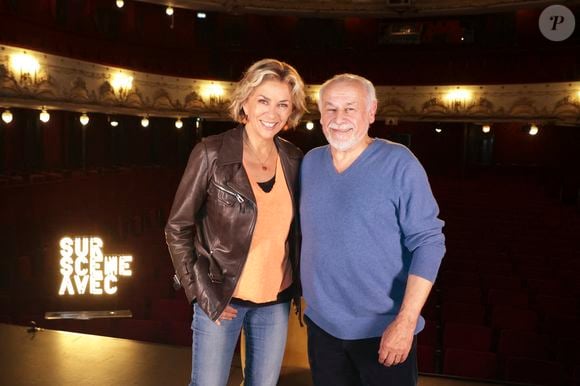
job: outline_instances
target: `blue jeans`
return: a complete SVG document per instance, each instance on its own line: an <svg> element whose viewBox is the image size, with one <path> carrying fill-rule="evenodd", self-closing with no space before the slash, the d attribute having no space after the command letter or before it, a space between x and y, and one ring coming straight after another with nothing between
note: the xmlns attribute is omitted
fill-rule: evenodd
<svg viewBox="0 0 580 386"><path fill-rule="evenodd" d="M290 304L286 302L262 307L249 307L238 305L231 305L238 310L237 317L232 320L221 320L221 326L216 325L201 309L198 305L194 303L194 312L192 324L193 337L192 342L192 369L190 386L226 386L234 352L242 326L244 330L246 341L245 386L275 386L278 380L286 342Z"/></svg>

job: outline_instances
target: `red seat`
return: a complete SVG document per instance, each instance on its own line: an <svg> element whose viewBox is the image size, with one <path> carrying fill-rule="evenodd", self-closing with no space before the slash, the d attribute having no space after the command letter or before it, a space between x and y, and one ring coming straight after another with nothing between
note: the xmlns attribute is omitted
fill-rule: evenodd
<svg viewBox="0 0 580 386"><path fill-rule="evenodd" d="M443 288L453 286L480 286L480 278L478 273L474 272L464 272L446 271L442 271L439 276L437 280L439 287Z"/></svg>
<svg viewBox="0 0 580 386"><path fill-rule="evenodd" d="M443 301L450 302L475 303L481 303L482 297L482 291L480 287L469 287L465 286L451 287L451 286L441 290L441 297Z"/></svg>
<svg viewBox="0 0 580 386"><path fill-rule="evenodd" d="M435 360L435 355L436 351L433 346L417 345L417 356L418 368L419 372L426 373L436 373Z"/></svg>
<svg viewBox="0 0 580 386"><path fill-rule="evenodd" d="M507 359L505 369L505 376L508 381L527 383L540 385L555 386L561 386L563 383L563 373L564 369L562 365L556 362L533 359L514 357Z"/></svg>
<svg viewBox="0 0 580 386"><path fill-rule="evenodd" d="M563 296L538 295L535 299L533 306L533 308L544 314L559 314L578 315L579 312L578 301L576 298Z"/></svg>
<svg viewBox="0 0 580 386"><path fill-rule="evenodd" d="M548 336L516 331L514 330L501 330L498 344L497 353L506 357L513 356L537 359L547 359L553 357L555 349L551 339Z"/></svg>
<svg viewBox="0 0 580 386"><path fill-rule="evenodd" d="M478 351L491 351L492 339L492 330L487 327L479 325L474 325L455 323L446 323L444 327L443 340L443 346L445 349L454 348Z"/></svg>
<svg viewBox="0 0 580 386"><path fill-rule="evenodd" d="M418 335L418 345L430 346L434 347L438 346L438 330L436 322L431 321L426 319L424 328Z"/></svg>
<svg viewBox="0 0 580 386"><path fill-rule="evenodd" d="M488 274L482 274L482 284L483 288L488 289L519 289L523 287L523 281L516 277L506 275Z"/></svg>
<svg viewBox="0 0 580 386"><path fill-rule="evenodd" d="M526 308L529 302L529 296L526 290L518 290L494 289L490 289L487 295L487 304L494 306L498 305L515 306Z"/></svg>
<svg viewBox="0 0 580 386"><path fill-rule="evenodd" d="M444 323L450 322L472 324L484 324L485 312L485 307L480 304L474 304L454 302L444 302L442 305L442 313L441 318Z"/></svg>
<svg viewBox="0 0 580 386"><path fill-rule="evenodd" d="M531 310L514 308L506 306L497 306L493 308L491 319L491 327L498 329L512 329L522 331L537 332L538 317L536 312Z"/></svg>
<svg viewBox="0 0 580 386"><path fill-rule="evenodd" d="M445 350L443 365L443 373L449 375L453 375L465 377L484 379L495 379L497 376L497 371L498 367L496 354L490 352L474 351L450 348Z"/></svg>

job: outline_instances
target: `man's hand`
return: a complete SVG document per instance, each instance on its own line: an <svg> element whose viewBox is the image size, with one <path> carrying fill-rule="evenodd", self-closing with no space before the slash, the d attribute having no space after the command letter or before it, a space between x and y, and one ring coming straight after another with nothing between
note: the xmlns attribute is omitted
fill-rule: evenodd
<svg viewBox="0 0 580 386"><path fill-rule="evenodd" d="M402 317L399 315L385 330L382 335L378 355L378 361L385 366L393 366L404 362L407 358L411 348L414 336L416 325L416 320L412 320Z"/></svg>

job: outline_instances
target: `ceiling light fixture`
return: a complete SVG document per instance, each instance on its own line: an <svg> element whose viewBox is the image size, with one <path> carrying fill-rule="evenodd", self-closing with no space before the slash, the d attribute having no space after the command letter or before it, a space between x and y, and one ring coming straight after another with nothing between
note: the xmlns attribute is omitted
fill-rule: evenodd
<svg viewBox="0 0 580 386"><path fill-rule="evenodd" d="M10 110L6 109L2 114L2 120L7 124L11 123L13 119L13 116Z"/></svg>
<svg viewBox="0 0 580 386"><path fill-rule="evenodd" d="M50 120L50 115L47 111L46 108L43 107L42 110L39 115L39 118L41 122L46 123Z"/></svg>
<svg viewBox="0 0 580 386"><path fill-rule="evenodd" d="M181 129L183 126L183 120L182 122L181 118L177 118L177 120L175 122L175 126L177 129Z"/></svg>
<svg viewBox="0 0 580 386"><path fill-rule="evenodd" d="M89 116L85 113L84 113L80 116L79 120L82 126L84 126L88 125L89 121L90 121Z"/></svg>

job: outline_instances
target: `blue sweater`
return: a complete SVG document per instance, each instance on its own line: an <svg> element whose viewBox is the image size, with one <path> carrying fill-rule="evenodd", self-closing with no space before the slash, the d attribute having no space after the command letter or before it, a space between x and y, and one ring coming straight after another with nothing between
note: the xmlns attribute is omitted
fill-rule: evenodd
<svg viewBox="0 0 580 386"><path fill-rule="evenodd" d="M445 251L442 221L438 219L438 207L433 196L425 173L419 162L406 147L385 140L375 139L343 173L336 173L328 145L311 150L303 160L301 174L301 198L300 209L302 236L301 275L303 293L307 306L305 314L322 329L340 339L360 339L380 336L396 316L402 303L408 275L413 274L434 282ZM418 320L416 333L424 327L423 317Z"/></svg>

